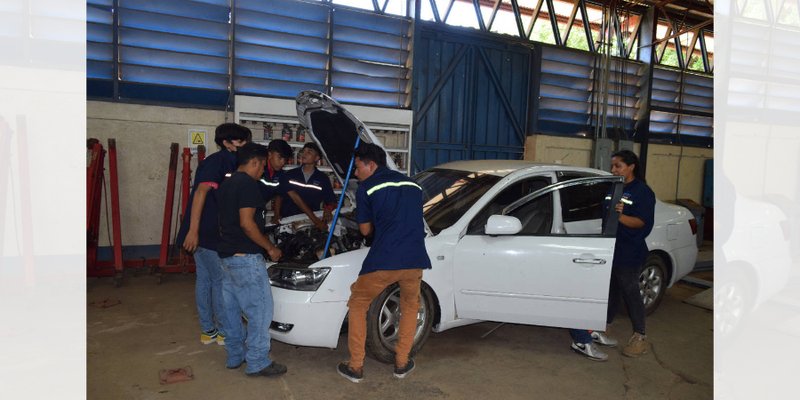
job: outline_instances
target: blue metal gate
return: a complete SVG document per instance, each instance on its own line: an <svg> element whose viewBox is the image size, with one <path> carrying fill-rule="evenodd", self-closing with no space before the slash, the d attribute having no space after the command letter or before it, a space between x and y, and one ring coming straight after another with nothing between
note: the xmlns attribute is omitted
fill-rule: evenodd
<svg viewBox="0 0 800 400"><path fill-rule="evenodd" d="M452 30L445 32L423 24L414 43L414 82L412 107L414 111L413 165L412 174L448 161L476 159L521 159L528 127L528 109L531 78L532 49L494 37L471 34L454 34Z"/></svg>

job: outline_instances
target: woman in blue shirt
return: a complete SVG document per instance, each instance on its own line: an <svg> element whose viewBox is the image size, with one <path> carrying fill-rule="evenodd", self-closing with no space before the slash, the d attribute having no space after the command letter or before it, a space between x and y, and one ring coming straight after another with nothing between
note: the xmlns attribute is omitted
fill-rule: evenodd
<svg viewBox="0 0 800 400"><path fill-rule="evenodd" d="M626 304L634 332L622 352L626 356L637 357L647 352L647 345L645 333L645 311L639 287L639 277L641 268L648 254L646 239L653 227L655 202L655 195L645 182L638 157L632 151L624 150L612 154L611 173L624 178L623 196L614 207L619 223L617 229L612 268L607 315L607 323L611 323L616 315L620 296ZM570 330L573 341L571 349L595 361L606 361L608 355L596 348L592 342L602 345L613 347L619 342L598 331Z"/></svg>
<svg viewBox="0 0 800 400"><path fill-rule="evenodd" d="M637 357L647 352L647 345L645 333L645 311L639 287L639 275L648 253L646 238L652 230L654 221L655 195L645 182L638 158L632 151L624 150L612 155L612 174L624 177L624 186L622 199L614 206L619 219L613 262L607 319L608 324L612 322L617 310L619 296L621 295L628 310L634 332L623 351L624 356Z"/></svg>

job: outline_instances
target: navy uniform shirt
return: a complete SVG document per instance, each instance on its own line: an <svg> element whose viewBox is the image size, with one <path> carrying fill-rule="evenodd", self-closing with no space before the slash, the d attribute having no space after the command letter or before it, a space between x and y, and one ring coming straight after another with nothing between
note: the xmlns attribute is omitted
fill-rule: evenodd
<svg viewBox="0 0 800 400"><path fill-rule="evenodd" d="M219 219L220 241L218 248L219 257L223 258L232 256L237 253L252 254L262 254L264 249L250 239L245 233L240 224L240 208L255 208L254 221L259 229L263 233L265 226L265 203L261 192L260 183L243 172L236 172L220 186L218 195L219 205Z"/></svg>
<svg viewBox="0 0 800 400"><path fill-rule="evenodd" d="M645 240L652 230L654 222L655 196L653 192L645 183L638 179L634 180L624 185L621 201L624 203L623 214L641 219L644 223L644 227L636 229L627 227L620 223L617 229L614 257L614 265L639 268L644 262L647 256L648 250Z"/></svg>
<svg viewBox="0 0 800 400"><path fill-rule="evenodd" d="M260 181L262 183L260 190L265 203L269 202L277 195L281 195L285 193L285 185L281 185L281 177L284 171L273 171L268 162L264 173Z"/></svg>
<svg viewBox="0 0 800 400"><path fill-rule="evenodd" d="M321 171L315 168L314 171L306 182L302 166L296 168L286 171L282 174L281 185L285 189L284 192L280 216L285 217L303 213L301 209L285 194L289 191L295 191L312 211L319 211L321 203L330 204L335 203L336 199L329 179L327 175Z"/></svg>
<svg viewBox="0 0 800 400"><path fill-rule="evenodd" d="M377 270L424 269L431 268L431 263L425 248L425 235L422 208L422 190L413 180L400 173L380 166L372 176L360 183L356 196L357 201L356 218L358 223L372 222L374 238L369 252L362 265L359 276Z"/></svg>
<svg viewBox="0 0 800 400"><path fill-rule="evenodd" d="M213 189L208 192L202 211L199 228L199 246L207 249L216 251L219 240L217 190L224 180L236 170L236 153L223 149L210 155L199 164L196 173L192 192L188 201L184 217L175 243L182 246L189 228L192 209L192 204L196 190L202 184L210 185Z"/></svg>

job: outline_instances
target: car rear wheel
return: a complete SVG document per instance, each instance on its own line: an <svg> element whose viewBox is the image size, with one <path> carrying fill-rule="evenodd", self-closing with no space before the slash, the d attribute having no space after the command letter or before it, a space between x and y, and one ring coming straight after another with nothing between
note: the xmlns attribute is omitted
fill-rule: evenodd
<svg viewBox="0 0 800 400"><path fill-rule="evenodd" d="M659 256L655 254L650 254L647 258L640 273L639 282L640 293L644 304L646 316L652 314L663 299L667 284L667 269L664 260Z"/></svg>
<svg viewBox="0 0 800 400"><path fill-rule="evenodd" d="M394 350L398 338L400 315L400 287L396 282L384 290L372 303L367 313L367 329L366 348L367 354L379 361L386 363L394 363ZM433 297L430 289L423 283L420 292L420 299L419 310L417 314L417 322L413 345L410 354L412 356L421 349L429 336L433 326L434 310Z"/></svg>

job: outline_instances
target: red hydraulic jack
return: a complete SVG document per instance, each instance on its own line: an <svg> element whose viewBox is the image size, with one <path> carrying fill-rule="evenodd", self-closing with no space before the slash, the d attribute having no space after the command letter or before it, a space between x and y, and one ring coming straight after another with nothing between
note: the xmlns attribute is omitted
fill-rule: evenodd
<svg viewBox="0 0 800 400"><path fill-rule="evenodd" d="M116 145L115 139L108 139L109 170L111 197L111 210L113 237L113 262L97 262L97 256L99 233L100 207L104 176L103 170L105 152L97 139L90 139L87 143L91 153L90 164L87 170L87 275L91 277L106 276L114 276L114 286L120 286L122 282L123 270L121 235L118 175Z"/></svg>
<svg viewBox="0 0 800 400"><path fill-rule="evenodd" d="M162 230L162 234L160 252L156 274L159 284L163 279L163 273L190 272L194 272L195 268L193 259L182 250L179 244L176 243L178 250L178 258L170 257L170 250L172 246L170 242L172 217L174 205L174 195L177 170L178 144L172 143L170 149L170 160ZM182 221L187 206L190 192L189 188L191 177L191 160L192 156L189 148L184 148L182 158L183 165L181 187L181 201L179 217Z"/></svg>
<svg viewBox="0 0 800 400"><path fill-rule="evenodd" d="M87 265L88 275L91 276L96 267L99 235L99 223L101 207L100 206L103 183L103 170L105 151L97 139L88 139L87 146L90 153L90 163L87 169L87 220L86 224L87 234Z"/></svg>

